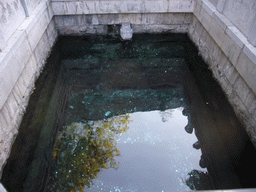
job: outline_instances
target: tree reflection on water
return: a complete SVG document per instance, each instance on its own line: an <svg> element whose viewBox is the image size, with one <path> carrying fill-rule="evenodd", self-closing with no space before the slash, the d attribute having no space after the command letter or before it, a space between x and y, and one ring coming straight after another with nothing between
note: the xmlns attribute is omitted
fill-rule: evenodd
<svg viewBox="0 0 256 192"><path fill-rule="evenodd" d="M86 123L73 123L65 128L59 135L53 151L53 157L55 164L54 170L51 175L48 187L49 191L77 191L75 190L83 191L84 186L90 187L92 183L92 179L96 178L101 170L111 168L118 169L118 164L114 158L121 155L116 145L117 144L115 136L116 135L127 131L129 122L131 122L129 114L125 114L106 119L95 121L89 121Z"/></svg>

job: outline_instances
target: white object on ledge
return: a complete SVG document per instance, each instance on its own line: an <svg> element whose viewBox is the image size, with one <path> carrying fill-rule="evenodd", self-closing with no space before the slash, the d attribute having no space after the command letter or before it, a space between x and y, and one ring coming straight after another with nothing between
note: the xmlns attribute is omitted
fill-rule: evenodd
<svg viewBox="0 0 256 192"><path fill-rule="evenodd" d="M122 23L122 25L120 29L120 34L122 39L125 40L131 40L132 38L133 33L133 29L131 27L131 23Z"/></svg>

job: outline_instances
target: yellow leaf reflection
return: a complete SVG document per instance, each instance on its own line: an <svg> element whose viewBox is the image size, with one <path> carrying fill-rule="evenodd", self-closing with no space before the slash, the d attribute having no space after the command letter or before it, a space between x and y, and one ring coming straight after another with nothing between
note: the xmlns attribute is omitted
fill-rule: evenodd
<svg viewBox="0 0 256 192"><path fill-rule="evenodd" d="M65 128L64 131L60 132L53 151L53 159L55 163L54 169L50 177L50 181L48 187L48 191L83 191L84 185L90 187L93 179L98 177L99 172L103 169L107 169L111 168L118 169L119 165L114 158L121 155L116 145L116 140L115 135L127 131L129 122L131 122L129 114L124 114L107 119L96 121L90 121L87 123L73 123Z"/></svg>

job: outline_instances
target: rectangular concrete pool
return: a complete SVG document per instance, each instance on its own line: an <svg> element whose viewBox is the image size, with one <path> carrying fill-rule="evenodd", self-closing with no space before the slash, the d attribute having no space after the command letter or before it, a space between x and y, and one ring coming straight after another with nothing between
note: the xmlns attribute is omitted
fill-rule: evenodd
<svg viewBox="0 0 256 192"><path fill-rule="evenodd" d="M164 191L178 191L243 188L256 187L254 180L251 175L256 171L255 149L242 125L237 118L220 87L212 77L212 73L199 55L197 49L185 34L135 34L132 41L121 41L120 36L83 36L79 37L63 36L56 43L44 69L38 79L9 158L4 170L1 181L8 191Z"/></svg>

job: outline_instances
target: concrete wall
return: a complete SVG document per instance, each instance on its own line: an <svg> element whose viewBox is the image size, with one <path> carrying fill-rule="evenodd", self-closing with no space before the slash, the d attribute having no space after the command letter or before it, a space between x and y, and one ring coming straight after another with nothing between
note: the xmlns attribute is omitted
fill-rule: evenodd
<svg viewBox="0 0 256 192"><path fill-rule="evenodd" d="M223 9L223 15L224 15L243 33L254 46L256 46L256 1L254 0L246 0L240 1L242 0L236 0L228 1L226 0Z"/></svg>
<svg viewBox="0 0 256 192"><path fill-rule="evenodd" d="M195 4L193 21L190 26L189 34L192 40L195 42L199 49L202 56L212 70L214 75L219 82L240 119L245 123L247 131L249 134L254 144L256 144L256 131L255 127L256 123L256 76L256 50L241 31L226 17L217 10L215 6L206 0L196 0Z"/></svg>
<svg viewBox="0 0 256 192"><path fill-rule="evenodd" d="M106 34L107 30L106 25L120 24L124 22L128 22L132 23L134 32L184 32L182 33L188 32L188 27L191 21L192 13L194 5L194 0L175 0L171 1L167 0L134 0L130 1L110 0L100 1L102 0L87 1L53 0L52 4L54 12L56 26L60 34L76 34L80 35L84 34L93 33Z"/></svg>
<svg viewBox="0 0 256 192"><path fill-rule="evenodd" d="M23 21L26 17L23 7L20 1L18 0L1 0L0 3L0 52L2 51L11 35L13 34L16 29Z"/></svg>
<svg viewBox="0 0 256 192"><path fill-rule="evenodd" d="M28 16L30 16L32 13L34 9L42 0L20 0L24 2L24 7L25 5L28 12Z"/></svg>
<svg viewBox="0 0 256 192"><path fill-rule="evenodd" d="M0 178L3 165L8 157L13 142L17 133L20 122L36 79L42 67L57 36L56 28L60 34L76 34L81 35L87 33L106 33L108 25L119 24L123 22L132 22L134 32L187 32L198 47L202 56L212 70L214 75L219 82L239 117L243 121L252 140L256 146L256 45L256 0L130 0L23 0L0 0L0 118Z"/></svg>
<svg viewBox="0 0 256 192"><path fill-rule="evenodd" d="M7 41L5 46L0 54L0 134L0 178L1 176L2 168L9 155L12 144L17 134L20 122L28 102L29 97L34 87L34 83L40 72L51 49L51 48L57 37L57 32L54 23L52 19L53 13L50 2L46 0L32 6L36 7L30 12L30 16L23 20L23 21L16 29Z"/></svg>
<svg viewBox="0 0 256 192"><path fill-rule="evenodd" d="M194 0L92 0L94 1L86 0L81 1L73 0L52 0L52 6L54 11L54 15L63 15L86 14L103 14L126 13L162 13L173 12L171 13L180 12L193 12Z"/></svg>
<svg viewBox="0 0 256 192"><path fill-rule="evenodd" d="M115 25L120 24L124 22L132 22L133 33L150 33L171 32L184 33L188 32L189 26L192 20L192 13L150 13L138 14L140 13L132 14L128 14L101 14L75 15L55 16L55 21L58 32L62 35L76 35L91 34L95 33L100 34L107 34L108 30L107 25Z"/></svg>
<svg viewBox="0 0 256 192"><path fill-rule="evenodd" d="M194 13L194 6L195 2L200 2L204 1L210 3L212 7L215 7L219 13L224 15L234 26L238 28L253 46L256 46L256 4L256 0L156 0L134 0L130 1L120 0L92 0L94 1L86 0L79 1L77 0L52 0L52 4L54 12L54 15L62 16L73 15L101 14L129 14L136 13L140 14L145 13Z"/></svg>
<svg viewBox="0 0 256 192"><path fill-rule="evenodd" d="M256 1L254 0L209 0L217 9L219 13L223 14L228 20L242 32L245 37L247 37L249 42L254 46L256 46L256 32L255 34L256 28Z"/></svg>
<svg viewBox="0 0 256 192"><path fill-rule="evenodd" d="M215 6L217 6L218 2L218 0L208 0Z"/></svg>

